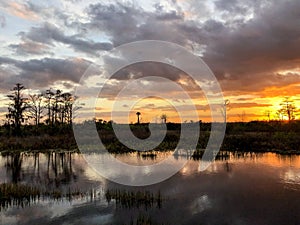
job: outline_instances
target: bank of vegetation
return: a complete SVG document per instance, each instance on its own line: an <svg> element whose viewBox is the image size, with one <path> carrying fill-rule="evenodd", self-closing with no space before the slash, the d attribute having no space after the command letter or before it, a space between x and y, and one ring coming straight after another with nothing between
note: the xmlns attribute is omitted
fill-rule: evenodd
<svg viewBox="0 0 300 225"><path fill-rule="evenodd" d="M300 153L300 121L294 121L290 123L269 122L228 123L221 150L228 151L242 151L265 152L269 151L289 154L296 153ZM45 125L40 128L38 135L33 131L35 127L29 126L22 127L23 132L23 136L12 136L5 134L5 127L0 127L0 151L65 151L78 151L77 144L73 134L72 128L68 126L60 126L49 128ZM101 121L95 121L99 137L107 150L112 153L125 153L132 152L140 149L130 149L120 142L116 136L113 130L112 124ZM174 150L177 146L180 138L181 124L167 123L168 130L164 139L154 150L159 151L165 151ZM200 134L197 146L199 153L205 149L210 135L211 123L200 123ZM131 130L137 138L145 139L151 135L147 124L130 124ZM93 149L93 144L90 145L89 148Z"/></svg>
<svg viewBox="0 0 300 225"><path fill-rule="evenodd" d="M78 151L77 144L73 134L72 124L73 113L79 108L73 104L77 98L70 93L65 93L60 90L49 89L43 92L25 96L24 91L25 87L21 84L17 84L7 96L10 101L8 107L5 123L0 128L0 151ZM267 121L259 121L227 123L226 132L221 150L228 151L245 151L262 152L269 151L283 153L287 154L300 153L300 121L295 119L297 110L294 103L286 99L282 103L282 108L277 112L279 120L271 120L269 113ZM167 117L164 113L162 117L162 123L167 124L167 133L163 140L154 150L159 151L172 151L177 147L181 134L181 130L182 126L194 125L198 123L200 127L200 134L197 146L197 155L200 156L206 147L210 135L211 123L194 122L192 121L181 124L167 122ZM95 123L100 138L106 149L112 153L125 153L138 150L144 146L138 146L134 149L130 149L120 142L113 131L113 121L95 120L91 121L85 121L82 126L86 123ZM149 128L149 124L140 122L139 118L141 113L137 111L137 123L129 125L132 132L135 136L141 139L147 139L151 134ZM95 147L91 140L91 145L86 147L92 149ZM285 116L288 120L282 120Z"/></svg>

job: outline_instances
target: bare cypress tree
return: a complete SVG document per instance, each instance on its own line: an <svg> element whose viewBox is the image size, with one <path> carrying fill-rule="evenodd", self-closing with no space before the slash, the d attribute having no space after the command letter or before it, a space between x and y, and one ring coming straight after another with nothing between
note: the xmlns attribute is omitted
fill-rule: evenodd
<svg viewBox="0 0 300 225"><path fill-rule="evenodd" d="M56 123L55 124L59 122L60 121L58 121L61 108L61 106L60 108L62 102L61 98L62 92L61 90L56 90L54 97L54 100L52 108L53 112L52 113L52 123Z"/></svg>
<svg viewBox="0 0 300 225"><path fill-rule="evenodd" d="M53 125L52 116L53 118L52 113L53 115L52 110L52 103L54 99L54 93L51 88L47 90L45 90L47 91L43 94L46 100L47 109L48 113L47 111L47 117L48 117L46 121L47 124L49 125Z"/></svg>
<svg viewBox="0 0 300 225"><path fill-rule="evenodd" d="M221 112L223 116L225 124L226 122L227 124L227 119L228 115L227 114L227 110L228 112L230 108L229 107L230 102L227 98L222 105Z"/></svg>
<svg viewBox="0 0 300 225"><path fill-rule="evenodd" d="M295 105L294 101L287 97L285 97L283 101L280 104L281 108L277 111L277 116L278 114L279 118L283 119L283 117L285 117L287 118L289 122L295 119L296 118L296 114L298 110Z"/></svg>
<svg viewBox="0 0 300 225"><path fill-rule="evenodd" d="M43 99L43 95L41 94L36 94L32 95L29 95L29 99L28 106L29 117L34 119L34 122L37 128L40 123L40 119L41 120L43 116L42 115L44 108L43 103L42 105Z"/></svg>
<svg viewBox="0 0 300 225"><path fill-rule="evenodd" d="M11 100L11 103L9 104L7 117L9 118L13 125L15 134L17 136L21 135L21 125L23 121L24 123L24 114L27 107L26 101L27 99L23 96L22 91L26 88L21 84L19 83L18 82L12 90L10 94L6 96Z"/></svg>
<svg viewBox="0 0 300 225"><path fill-rule="evenodd" d="M67 123L67 124L71 124L72 122L72 110L74 102L76 98L70 93L64 93L60 96L62 97L62 101L64 106L63 107L62 117L61 121Z"/></svg>

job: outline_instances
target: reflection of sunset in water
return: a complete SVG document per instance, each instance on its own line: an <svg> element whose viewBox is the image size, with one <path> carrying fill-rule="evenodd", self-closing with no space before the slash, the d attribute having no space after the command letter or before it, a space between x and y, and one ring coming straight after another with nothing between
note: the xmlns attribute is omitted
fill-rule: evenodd
<svg viewBox="0 0 300 225"><path fill-rule="evenodd" d="M244 222L251 218L252 224L274 224L283 225L287 217L295 218L293 212L300 211L299 201L300 185L300 156L291 156L277 155L273 153L227 153L225 158L219 157L204 171L199 171L200 160L189 160L181 171L165 181L148 187L126 187L109 181L101 177L88 165L80 154L73 153L40 154L19 154L0 157L0 176L1 182L10 182L14 181L28 185L33 184L41 188L47 186L63 192L71 189L79 192L85 197L69 200L65 197L59 201L43 198L21 209L12 206L6 211L1 212L1 219L4 224L19 224L21 219L28 224L42 223L41 215L48 220L55 221L60 225L63 221L72 224L76 219L76 215L84 214L85 221L92 221L96 219L102 223L113 224L115 220L119 219L126 224L131 224L126 219L129 213L133 216L143 210L134 208L115 208L117 202L113 199L108 203L105 196L107 190L117 190L119 194L125 189L136 191L147 190L154 194L159 192L163 198L162 209L156 207L146 212L154 218L158 218L171 224L196 224L206 218L213 222L218 217L217 225L224 221ZM158 163L168 156L173 157L172 152L156 153L156 157L143 157L134 153L118 155L118 159L125 163L151 165ZM184 159L184 155L179 155L173 158L177 163ZM174 212L182 216L174 220ZM128 178L134 178L134 174L129 174ZM98 158L92 154L87 157ZM236 218L237 213L244 216ZM282 212L284 204L286 210ZM263 211L265 216L260 216ZM191 219L187 223L186 219ZM33 210L36 214L31 213ZM298 224L296 220L294 224Z"/></svg>

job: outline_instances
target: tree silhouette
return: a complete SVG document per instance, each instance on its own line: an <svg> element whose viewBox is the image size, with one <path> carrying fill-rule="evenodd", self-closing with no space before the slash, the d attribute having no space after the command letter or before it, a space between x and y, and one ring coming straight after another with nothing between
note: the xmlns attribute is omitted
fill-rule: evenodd
<svg viewBox="0 0 300 225"><path fill-rule="evenodd" d="M47 109L48 113L47 111L47 117L48 117L46 121L46 122L49 126L50 124L53 125L52 121L51 117L52 119L52 109L51 111L52 106L52 102L54 99L54 95L55 95L51 88L47 90L45 90L47 91L43 94L46 100Z"/></svg>
<svg viewBox="0 0 300 225"><path fill-rule="evenodd" d="M7 172L11 171L11 179L13 183L17 183L20 182L22 173L20 172L22 171L23 155L23 154L19 152L14 154L9 155L10 160L7 160L6 166L7 168Z"/></svg>
<svg viewBox="0 0 300 225"><path fill-rule="evenodd" d="M136 113L137 117L137 124L140 124L140 117L141 113L139 112Z"/></svg>
<svg viewBox="0 0 300 225"><path fill-rule="evenodd" d="M43 116L42 115L44 107L42 104L43 98L42 94L35 94L33 95L29 95L28 109L29 117L34 119L34 123L36 126L37 128L40 123L40 119L41 120Z"/></svg>
<svg viewBox="0 0 300 225"><path fill-rule="evenodd" d="M264 113L264 114L267 118L268 122L272 121L271 120L271 110L266 110Z"/></svg>
<svg viewBox="0 0 300 225"><path fill-rule="evenodd" d="M221 110L221 112L224 118L224 121L226 124L227 120L227 112L229 109L229 107L228 107L230 103L231 102L227 99L226 99L223 104Z"/></svg>
<svg viewBox="0 0 300 225"><path fill-rule="evenodd" d="M71 124L72 123L73 111L74 110L75 111L80 108L76 107L75 106L73 110L73 107L74 103L76 99L71 93L63 93L61 94L63 105L61 108L61 121L62 123L67 122L65 123Z"/></svg>
<svg viewBox="0 0 300 225"><path fill-rule="evenodd" d="M162 114L160 118L161 118L162 122L163 123L167 123L167 115L166 114Z"/></svg>
<svg viewBox="0 0 300 225"><path fill-rule="evenodd" d="M280 104L281 108L277 111L277 114L279 118L283 119L283 117L285 117L287 118L289 122L295 119L296 113L298 111L296 107L294 102L287 97L285 97L283 101Z"/></svg>
<svg viewBox="0 0 300 225"><path fill-rule="evenodd" d="M23 121L24 123L24 114L27 107L26 102L27 99L23 97L22 91L25 89L23 85L19 83L18 82L12 90L12 94L7 95L7 96L11 101L11 103L9 104L7 117L13 125L15 134L17 136L21 134L21 125Z"/></svg>
<svg viewBox="0 0 300 225"><path fill-rule="evenodd" d="M59 122L58 119L59 119L59 115L61 110L60 104L62 103L62 99L60 98L62 98L61 94L62 96L62 91L58 89L59 90L56 90L54 97L54 102L52 108L53 112L52 113L52 123L56 123L55 124Z"/></svg>

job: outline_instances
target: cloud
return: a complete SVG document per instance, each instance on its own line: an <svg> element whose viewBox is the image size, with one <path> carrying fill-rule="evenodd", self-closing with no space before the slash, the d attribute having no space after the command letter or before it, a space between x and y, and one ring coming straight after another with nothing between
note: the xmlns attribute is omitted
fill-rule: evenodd
<svg viewBox="0 0 300 225"><path fill-rule="evenodd" d="M3 84L14 84L18 82L23 83L26 87L31 88L42 88L51 86L54 82L59 81L70 81L76 83L78 83L80 79L90 64L90 62L81 58L71 58L63 59L51 58L33 59L26 61L13 60L9 58L0 58L0 65L13 66L17 68L21 72L14 71L14 73L9 76L3 77Z"/></svg>
<svg viewBox="0 0 300 225"><path fill-rule="evenodd" d="M86 8L76 12L73 16L69 13L71 9L44 7L31 3L24 3L22 8L42 18L56 18L49 22L45 22L20 33L21 42L10 44L10 48L19 55L34 55L55 54L51 50L61 43L77 52L83 52L92 57L103 51L107 51L122 44L139 40L160 40L173 42L200 52L206 62L216 75L226 93L238 94L255 93L265 90L269 87L281 87L295 83L300 83L300 75L289 73L282 77L278 71L290 70L299 66L300 60L300 23L299 18L300 2L295 0L286 0L282 1L272 0L246 0L242 1L232 0L201 1L191 0L184 1L161 1L148 10L142 3L124 3L116 1L107 3L85 4ZM175 81L182 79L181 72L155 64L147 63L126 68L116 74L114 78L119 81L151 75L163 76ZM86 38L93 32L100 32L105 38L100 42ZM22 76L27 75L27 68L17 66ZM43 68L48 67L43 63L53 63L50 59L44 61L39 60ZM13 8L12 4L2 3L2 7ZM72 7L77 8L84 3L76 2ZM50 69L55 75L60 73ZM127 60L125 56L118 60ZM72 6L72 1L67 4ZM40 74L46 73L42 70Z"/></svg>
<svg viewBox="0 0 300 225"><path fill-rule="evenodd" d="M120 70L116 73L114 74L112 78L118 80L122 80L137 79L150 76L164 77L172 81L177 81L182 77L183 77L185 73L178 69L170 65L156 62L141 62L143 63L138 63L130 65Z"/></svg>
<svg viewBox="0 0 300 225"><path fill-rule="evenodd" d="M96 4L90 5L88 10L91 20L89 26L106 32L110 35L112 43L116 46L133 41L153 39L174 42L184 46L204 46L204 59L212 69L226 91L236 89L242 91L248 91L252 92L261 91L269 85L280 86L289 84L298 80L297 76L286 78L276 76L276 70L296 67L300 59L299 54L300 46L299 39L300 25L297 18L297 13L300 9L300 3L293 1L286 1L271 5L264 1L229 1L220 0L215 2L216 14L220 16L220 20L208 18L204 21L188 20L180 8L176 7L167 13L163 7L156 6L156 11L147 11L136 6L125 6L120 3L114 4ZM129 78L133 73L122 71L123 79ZM173 73L174 79L178 76Z"/></svg>
<svg viewBox="0 0 300 225"><path fill-rule="evenodd" d="M299 40L300 32L300 25L298 13L300 9L300 2L296 1L282 1L267 7L261 8L261 11L257 12L254 18L234 29L223 29L218 32L214 29L210 33L212 41L208 41L204 58L220 79L227 80L223 83L224 88L228 90L237 89L243 89L249 91L261 91L268 86L281 86L289 83L287 78L280 77L276 76L276 70L295 68L300 60L300 44ZM299 77L289 78L291 82L299 81ZM227 73L230 77L224 77Z"/></svg>
<svg viewBox="0 0 300 225"><path fill-rule="evenodd" d="M75 51L83 52L96 55L97 51L109 50L112 48L112 44L108 42L95 42L91 40L81 38L77 35L73 35L69 36L64 34L63 31L54 25L49 23L45 23L41 26L37 27L33 27L27 32L20 32L19 34L24 41L26 42L30 41L31 43L34 42L45 45L53 46L55 41L61 43L71 46Z"/></svg>
<svg viewBox="0 0 300 225"><path fill-rule="evenodd" d="M261 104L253 102L248 102L246 103L230 103L229 106L231 108L246 108L261 107L268 107L272 105L270 104Z"/></svg>
<svg viewBox="0 0 300 225"><path fill-rule="evenodd" d="M110 37L115 46L134 41L141 40L163 40L184 44L185 38L184 36L177 32L177 23L184 22L184 16L181 12L173 11L165 13L160 9L155 12L146 11L142 8L135 5L124 5L120 3L107 5L99 3L90 5L88 9L88 13L90 16L90 23L86 26L97 30L99 29L106 32Z"/></svg>
<svg viewBox="0 0 300 225"><path fill-rule="evenodd" d="M0 4L0 8L2 8L7 12L10 14L23 19L30 20L34 20L38 19L38 15L30 9L26 3L21 3L14 1L1 1Z"/></svg>
<svg viewBox="0 0 300 225"><path fill-rule="evenodd" d="M53 55L54 54L50 51L50 47L49 46L42 43L35 42L28 40L27 40L17 44L10 44L9 47L14 50L17 55L32 55L30 54L37 55L42 55L49 54Z"/></svg>
<svg viewBox="0 0 300 225"><path fill-rule="evenodd" d="M9 90L17 83L18 83L18 78L16 74L15 67L10 65L7 65L6 63L5 67L1 66L5 63L2 62L6 61L10 63L12 63L13 62L7 59L4 59L0 57L0 92L1 94L5 93Z"/></svg>
<svg viewBox="0 0 300 225"><path fill-rule="evenodd" d="M17 62L18 61L7 57L1 57L0 55L0 65L5 64L13 64Z"/></svg>
<svg viewBox="0 0 300 225"><path fill-rule="evenodd" d="M0 16L0 24L1 28L4 28L6 25L6 20L5 16L1 15Z"/></svg>

